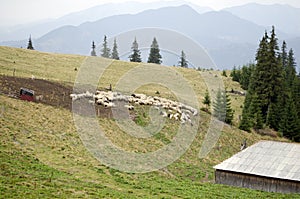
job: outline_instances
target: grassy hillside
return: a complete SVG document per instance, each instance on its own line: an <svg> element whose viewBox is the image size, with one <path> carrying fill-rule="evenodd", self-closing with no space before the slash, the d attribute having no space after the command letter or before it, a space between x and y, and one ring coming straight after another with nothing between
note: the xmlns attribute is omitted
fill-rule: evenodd
<svg viewBox="0 0 300 199"><path fill-rule="evenodd" d="M262 139L275 139L265 136L243 132L234 127L225 125L219 140L207 157L199 160L198 154L210 121L210 115L204 112L200 113L200 126L196 137L188 151L179 159L166 168L157 171L144 174L135 174L121 172L103 165L92 156L83 145L74 125L71 110L55 104L49 105L42 103L31 103L7 97L3 92L8 85L0 82L0 182L0 198L52 198L56 197L65 198L211 198L293 198L300 197L299 195L287 195L263 192L214 184L213 166L217 164L239 151L240 144L246 137L250 145ZM43 78L68 86L72 85L81 64L86 58L81 56L50 54L5 47L0 47L0 74L12 76L15 68L15 76ZM100 125L105 131L107 136L117 145L128 151L150 152L171 141L178 124L174 121L168 121L161 132L149 139L133 138L119 128L113 119L103 117L98 119ZM114 61L105 71L99 83L99 87L106 87L115 82L130 69L134 68L136 64L118 61ZM206 88L200 73L196 70L176 68L176 71L186 78L192 85L200 102L202 101ZM153 96L158 89L163 97L172 97L172 92L160 86L145 85L137 90ZM230 96L237 113L242 103L243 96ZM225 78L225 85L229 88L240 89L238 85ZM205 72L213 77L220 74L215 71ZM99 62L107 60L96 58ZM140 120L146 120L143 114ZM141 106L139 111L143 111Z"/></svg>

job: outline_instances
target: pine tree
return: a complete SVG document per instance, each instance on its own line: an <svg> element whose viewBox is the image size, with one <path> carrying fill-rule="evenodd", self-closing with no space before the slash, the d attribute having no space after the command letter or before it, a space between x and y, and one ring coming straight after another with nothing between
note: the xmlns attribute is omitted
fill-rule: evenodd
<svg viewBox="0 0 300 199"><path fill-rule="evenodd" d="M257 51L256 58L256 66L253 77L255 78L251 78L251 82L252 81L250 85L252 90L257 94L260 99L261 106L261 110L263 117L266 118L267 113L269 104L270 102L270 97L272 90L272 85L271 85L267 83L271 81L271 70L269 64L269 58L268 60L269 54L269 45L268 41L269 37L266 31L265 34L260 42L259 47Z"/></svg>
<svg viewBox="0 0 300 199"><path fill-rule="evenodd" d="M231 107L231 102L229 97L230 96L226 94L226 91L221 91L220 87L217 92L216 98L213 104L213 116L217 118L219 120L224 122L228 124L232 124L234 114L234 110Z"/></svg>
<svg viewBox="0 0 300 199"><path fill-rule="evenodd" d="M269 102L268 106L267 119L267 125L268 125L272 128L278 129L278 123L274 123L273 125L268 121L272 120L275 121L279 120L281 116L278 114L280 110L279 111L280 105L280 96L281 98L285 91L286 93L286 88L284 78L284 69L282 65L280 55L278 52L279 49L274 26L272 28L271 35L269 43L269 56L268 58L270 70L270 75L269 82L266 84L270 85ZM273 113L269 110L271 106L275 107L275 110L277 110L277 113Z"/></svg>
<svg viewBox="0 0 300 199"><path fill-rule="evenodd" d="M34 49L32 42L31 35L30 35L27 47L27 49L31 50L35 50Z"/></svg>
<svg viewBox="0 0 300 199"><path fill-rule="evenodd" d="M264 128L263 127L263 118L261 112L261 107L259 99L257 94L255 93L250 94L248 93L245 100L245 103L242 115L242 119L239 126L240 129L243 130L250 132L250 129L253 128L256 130Z"/></svg>
<svg viewBox="0 0 300 199"><path fill-rule="evenodd" d="M150 53L148 59L148 63L150 63L161 64L162 62L161 60L162 56L160 55L160 51L158 43L155 37L154 38L150 49Z"/></svg>
<svg viewBox="0 0 300 199"><path fill-rule="evenodd" d="M288 57L286 49L287 49L287 45L285 41L283 41L281 49L281 51L280 55L282 67L285 68L287 67L287 61Z"/></svg>
<svg viewBox="0 0 300 199"><path fill-rule="evenodd" d="M96 46L93 40L92 43L92 47L91 56L96 56L96 51L95 50Z"/></svg>
<svg viewBox="0 0 300 199"><path fill-rule="evenodd" d="M250 116L250 107L252 99L253 91L252 89L249 89L246 95L245 102L244 100L244 105L242 113L242 118L239 127L239 129L250 132L250 131L253 126ZM249 84L249 88L252 88L251 84L250 86Z"/></svg>
<svg viewBox="0 0 300 199"><path fill-rule="evenodd" d="M242 113L242 119L239 126L240 129L243 130L250 132L251 128L253 128L255 123L253 121L253 115L261 115L263 119L263 116L262 110L263 104L261 98L265 98L264 94L260 92L258 88L260 84L259 82L265 81L264 78L265 78L264 74L259 72L265 70L268 66L267 62L268 46L268 36L266 31L260 43L256 55L256 65L253 71L249 81L248 89L244 104L243 110ZM256 103L252 103L253 97L255 102ZM259 111L256 113L253 111L255 110ZM266 105L268 103L264 101L263 101ZM259 106L259 108L255 108L255 106ZM255 99L258 98L260 99Z"/></svg>
<svg viewBox="0 0 300 199"><path fill-rule="evenodd" d="M206 110L208 111L209 108L211 103L210 97L208 92L207 89L203 100L203 104L206 105Z"/></svg>
<svg viewBox="0 0 300 199"><path fill-rule="evenodd" d="M278 56L278 49L277 40L274 27L273 26L271 33L271 38L268 37L267 32L261 41L257 52L256 59L257 62L253 77L254 76L256 78L252 78L252 84L253 90L258 96L259 100L261 104L261 111L264 123L269 116L267 116L271 103L277 103L277 99L282 89L283 79L283 69L279 61Z"/></svg>
<svg viewBox="0 0 300 199"><path fill-rule="evenodd" d="M291 88L293 84L294 80L295 77L296 79L296 63L295 61L293 49L290 49L288 55L287 60L287 64L285 69L285 73L286 77L285 77L288 89L289 88Z"/></svg>
<svg viewBox="0 0 300 199"><path fill-rule="evenodd" d="M234 115L234 111L231 107L231 99L230 101L229 94L228 96L225 92L223 95L223 103L227 104L226 105L226 109L225 122L226 123L231 125L233 120Z"/></svg>
<svg viewBox="0 0 300 199"><path fill-rule="evenodd" d="M143 61L141 59L141 53L138 47L138 44L136 38L135 38L131 48L132 52L133 53L129 56L130 62L139 62Z"/></svg>
<svg viewBox="0 0 300 199"><path fill-rule="evenodd" d="M115 37L114 41L112 53L112 59L119 60L119 56L117 48L118 48L117 45L116 39Z"/></svg>
<svg viewBox="0 0 300 199"><path fill-rule="evenodd" d="M258 97L255 93L252 97L251 103L249 109L249 114L251 127L255 129L255 130L262 129L263 127L263 118L261 112L260 106L260 102Z"/></svg>
<svg viewBox="0 0 300 199"><path fill-rule="evenodd" d="M186 55L183 50L181 52L180 61L178 62L180 67L188 68L188 61L186 59Z"/></svg>
<svg viewBox="0 0 300 199"><path fill-rule="evenodd" d="M282 95L278 96L278 101L275 103L271 103L269 106L267 117L267 119L266 124L275 130L279 130L280 126L280 122L286 105L286 101L284 96L285 96L289 93L284 91L283 91Z"/></svg>
<svg viewBox="0 0 300 199"><path fill-rule="evenodd" d="M239 129L249 132L250 132L251 128L252 128L252 124L251 123L249 114L245 112L243 112L242 117L242 119L239 126Z"/></svg>
<svg viewBox="0 0 300 199"><path fill-rule="evenodd" d="M240 74L240 69L237 69L236 66L234 66L232 72L231 70L230 76L232 77L232 81L240 82L240 78L241 72Z"/></svg>
<svg viewBox="0 0 300 199"><path fill-rule="evenodd" d="M276 101L274 101L270 103L267 117L267 124L275 130L280 130L280 128L282 117L285 113L284 112L287 106L289 106L287 100L291 96L293 83L296 76L295 64L294 61L292 49L290 52L288 57L288 55L286 51L287 45L285 41L284 41L282 45L281 51L278 57L279 60L282 68L282 74L283 80L281 84L278 84L278 88L280 88L280 92L277 93L276 97ZM289 63L292 62L291 64Z"/></svg>
<svg viewBox="0 0 300 199"><path fill-rule="evenodd" d="M280 132L282 132L283 136L284 136L290 139L294 140L296 139L297 141L300 135L299 129L300 131L299 124L299 119L297 116L296 108L291 96L289 96L287 100L286 106L284 112L283 116L282 114L282 119L280 123Z"/></svg>
<svg viewBox="0 0 300 199"><path fill-rule="evenodd" d="M248 90L249 85L252 74L255 68L255 64L250 64L248 65L244 65L241 70L240 81L239 81L242 88L242 89L247 90Z"/></svg>
<svg viewBox="0 0 300 199"><path fill-rule="evenodd" d="M283 80L283 69L280 63L279 64L278 53L279 48L278 45L278 40L276 37L275 31L275 27L273 26L272 28L271 35L269 43L269 58L268 56L269 65L271 72L271 77L270 82L268 82L271 86L270 99L270 103L276 103L277 101L277 97L280 93L282 88Z"/></svg>
<svg viewBox="0 0 300 199"><path fill-rule="evenodd" d="M107 41L107 37L105 34L104 38L101 51L101 53L102 51L101 56L106 58L110 58L110 48L108 46Z"/></svg>
<svg viewBox="0 0 300 199"><path fill-rule="evenodd" d="M217 118L219 121L223 121L224 123L226 116L226 101L224 101L224 91L220 91L222 90L219 88L216 95L216 98L213 104L213 116Z"/></svg>
<svg viewBox="0 0 300 199"><path fill-rule="evenodd" d="M297 77L294 78L294 81L292 87L292 97L295 104L295 107L297 111L298 117L300 120L300 99L299 101L300 97L300 77L295 76Z"/></svg>
<svg viewBox="0 0 300 199"><path fill-rule="evenodd" d="M226 70L223 70L222 72L222 76L227 77L227 75Z"/></svg>

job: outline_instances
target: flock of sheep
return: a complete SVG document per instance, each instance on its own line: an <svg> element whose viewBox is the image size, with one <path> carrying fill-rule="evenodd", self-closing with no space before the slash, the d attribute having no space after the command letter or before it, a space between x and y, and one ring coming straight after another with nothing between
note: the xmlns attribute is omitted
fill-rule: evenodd
<svg viewBox="0 0 300 199"><path fill-rule="evenodd" d="M89 92L78 94L71 94L72 101L83 99L89 99L89 102L109 108L116 107L116 102L125 102L124 107L130 110L134 110L134 105L145 105L152 106L159 111L161 116L167 118L176 120L182 123L190 122L188 123L192 124L191 116L197 116L198 112L197 109L182 103L174 101L164 98L156 96L148 96L144 94L137 94L135 93L131 95L124 95L119 92L107 91L96 91L95 94Z"/></svg>

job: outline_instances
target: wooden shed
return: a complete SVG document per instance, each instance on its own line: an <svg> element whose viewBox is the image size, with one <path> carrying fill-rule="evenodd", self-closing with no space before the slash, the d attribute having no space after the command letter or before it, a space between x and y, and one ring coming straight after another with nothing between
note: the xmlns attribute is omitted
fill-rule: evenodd
<svg viewBox="0 0 300 199"><path fill-rule="evenodd" d="M260 190L270 192L291 193L300 193L300 144L270 141L261 141L238 153L230 158L215 166L215 183Z"/></svg>
<svg viewBox="0 0 300 199"><path fill-rule="evenodd" d="M20 99L29 101L33 101L35 100L34 95L34 91L29 89L23 88L21 88L20 91Z"/></svg>

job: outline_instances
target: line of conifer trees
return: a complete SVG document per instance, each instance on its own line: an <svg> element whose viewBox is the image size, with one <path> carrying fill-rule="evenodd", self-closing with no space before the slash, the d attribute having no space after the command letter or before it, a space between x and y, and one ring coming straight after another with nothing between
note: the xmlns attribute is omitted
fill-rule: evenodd
<svg viewBox="0 0 300 199"><path fill-rule="evenodd" d="M256 55L256 63L243 66L242 68L236 69L236 67L231 71L232 80L240 82L243 89L247 90L247 94L245 99L242 116L239 128L246 131L262 129L268 127L280 132L283 136L295 141L300 142L300 74L297 76L296 65L293 49L287 50L287 45L284 40L280 50L279 48L274 26L270 34L270 36L266 31L260 42Z"/></svg>
<svg viewBox="0 0 300 199"><path fill-rule="evenodd" d="M101 56L102 57L114 59L119 60L118 48L116 39L114 39L113 48L111 53L111 49L108 46L107 40L107 36L105 35L103 40L100 57ZM150 51L147 62L148 63L162 64L162 57L161 55L159 46L156 38L154 36L152 43L150 47ZM135 37L131 47L131 53L129 57L129 61L134 62L142 62L141 53L139 49L138 43L136 38ZM188 68L188 62L186 58L186 55L182 49L180 59L178 63L178 66L184 67ZM92 56L97 56L96 53L96 46L93 40L92 45L91 57Z"/></svg>

